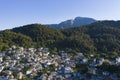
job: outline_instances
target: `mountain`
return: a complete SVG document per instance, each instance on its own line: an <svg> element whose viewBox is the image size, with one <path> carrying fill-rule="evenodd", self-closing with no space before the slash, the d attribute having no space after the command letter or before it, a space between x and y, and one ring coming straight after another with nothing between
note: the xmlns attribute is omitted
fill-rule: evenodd
<svg viewBox="0 0 120 80"><path fill-rule="evenodd" d="M52 28L44 26L45 25L33 24L24 26L12 29L13 32L19 33L30 37L37 45L42 46L46 46L50 48L54 48L55 47L59 49L65 49L63 50L69 49L76 50L74 51L79 51L85 53L95 53L93 52L100 53L105 53L114 52L119 52L120 50L120 21L99 21L91 24L78 27L69 28L61 30L59 30Z"/></svg>
<svg viewBox="0 0 120 80"><path fill-rule="evenodd" d="M87 25L76 27L68 28L64 29L60 29L60 30L45 26L46 25L36 24L32 24L19 27L11 29L11 30L0 31L0 50L3 50L7 47L11 45L15 45L29 47L29 46L38 47L47 47L51 50L53 50L57 48L59 50L63 50L70 51L67 53L81 52L87 55L91 54L92 53L96 53L102 56L106 56L107 57L111 55L112 55L111 58L117 54L119 54L120 52L120 21L98 21Z"/></svg>
<svg viewBox="0 0 120 80"><path fill-rule="evenodd" d="M78 36L77 39L83 35L89 36L88 37L89 40L85 41L85 42L87 46L92 46L86 42L88 41L88 42L92 41L92 45L94 50L94 52L101 53L108 53L115 52L120 53L120 21L99 21L94 23L93 23L89 25L87 25L80 27L76 27L62 30L63 34L67 36L68 37L72 37L73 39L74 40L75 40L75 36ZM74 43L70 43L75 45L73 46L77 46L79 43L79 42L77 43L76 44ZM84 41L86 39L85 37Z"/></svg>
<svg viewBox="0 0 120 80"><path fill-rule="evenodd" d="M96 20L91 18L83 17L77 17L74 19L72 19L64 21L58 24L53 24L47 25L53 28L62 29L73 27L76 27L85 25L90 24L94 22L96 22Z"/></svg>
<svg viewBox="0 0 120 80"><path fill-rule="evenodd" d="M74 38L71 36L69 37L64 34L61 30L58 30L53 28L38 24L29 24L31 25L27 25L20 27L11 29L13 30L11 31L18 33L28 36L38 45L35 46L42 47L40 46L47 47L52 48L52 49L56 47L57 48L63 50L70 49L74 49L79 51L79 50L83 52L94 51L94 46L92 41L88 35L80 34L80 36L76 35L76 37ZM79 45L76 45L77 44ZM92 46L89 46L90 45Z"/></svg>

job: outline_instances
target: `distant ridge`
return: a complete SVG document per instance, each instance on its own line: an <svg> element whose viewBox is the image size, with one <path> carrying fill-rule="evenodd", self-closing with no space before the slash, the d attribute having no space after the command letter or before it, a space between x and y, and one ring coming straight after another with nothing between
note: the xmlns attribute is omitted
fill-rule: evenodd
<svg viewBox="0 0 120 80"><path fill-rule="evenodd" d="M94 18L82 17L77 17L74 19L70 19L62 22L58 24L49 24L47 25L53 28L62 29L73 27L81 26L85 25L90 24L97 21L98 20L92 19Z"/></svg>

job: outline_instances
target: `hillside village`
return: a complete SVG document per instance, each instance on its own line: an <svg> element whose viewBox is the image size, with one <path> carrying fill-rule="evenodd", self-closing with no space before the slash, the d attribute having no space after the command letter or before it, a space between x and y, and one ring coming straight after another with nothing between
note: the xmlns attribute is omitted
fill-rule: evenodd
<svg viewBox="0 0 120 80"><path fill-rule="evenodd" d="M120 67L120 57L116 57L116 58L111 60L105 59L102 57L98 59L93 56L95 55L91 55L91 58L93 59L90 60L84 56L84 53L79 53L79 52L74 55L71 55L63 51L58 51L58 54L54 55L55 54L50 53L48 48L40 48L36 49L34 48L30 48L26 49L22 47L17 47L14 45L11 47L6 51L1 52L0 55L0 80L119 80L120 75L119 70L120 70L119 65ZM108 70L108 68L106 69L103 68L107 66L111 69L110 66L112 66L113 72ZM119 68L117 71L114 71L118 68Z"/></svg>
<svg viewBox="0 0 120 80"><path fill-rule="evenodd" d="M120 80L120 0L0 0L0 80Z"/></svg>

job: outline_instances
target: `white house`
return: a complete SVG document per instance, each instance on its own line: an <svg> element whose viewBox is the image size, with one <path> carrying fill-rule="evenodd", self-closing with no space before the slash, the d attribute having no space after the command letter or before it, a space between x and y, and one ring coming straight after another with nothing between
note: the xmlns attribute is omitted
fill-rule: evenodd
<svg viewBox="0 0 120 80"><path fill-rule="evenodd" d="M117 59L116 57L116 62L117 64L120 63L120 57L118 57Z"/></svg>
<svg viewBox="0 0 120 80"><path fill-rule="evenodd" d="M19 79L22 79L23 77L23 73L21 72L20 71L17 75L18 80Z"/></svg>
<svg viewBox="0 0 120 80"><path fill-rule="evenodd" d="M32 70L28 70L27 72L26 70L26 75L33 73L32 72Z"/></svg>
<svg viewBox="0 0 120 80"><path fill-rule="evenodd" d="M4 66L0 66L0 73L4 68Z"/></svg>
<svg viewBox="0 0 120 80"><path fill-rule="evenodd" d="M64 72L66 74L67 74L71 73L72 69L69 67L65 67Z"/></svg>
<svg viewBox="0 0 120 80"><path fill-rule="evenodd" d="M0 57L0 62L2 62L3 61L3 57L1 55Z"/></svg>

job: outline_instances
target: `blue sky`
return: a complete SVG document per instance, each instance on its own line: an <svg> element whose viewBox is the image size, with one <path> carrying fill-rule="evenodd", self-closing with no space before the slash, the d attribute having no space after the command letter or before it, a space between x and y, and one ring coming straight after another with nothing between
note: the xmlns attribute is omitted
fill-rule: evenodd
<svg viewBox="0 0 120 80"><path fill-rule="evenodd" d="M12 27L16 27L28 24L37 23L45 24L54 23L58 23L64 20L70 19L74 18L78 16L85 17L89 17L94 18L100 20L120 20L120 0L0 0L0 30L14 28Z"/></svg>

